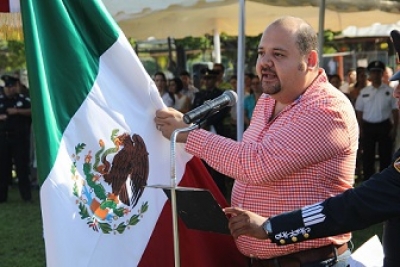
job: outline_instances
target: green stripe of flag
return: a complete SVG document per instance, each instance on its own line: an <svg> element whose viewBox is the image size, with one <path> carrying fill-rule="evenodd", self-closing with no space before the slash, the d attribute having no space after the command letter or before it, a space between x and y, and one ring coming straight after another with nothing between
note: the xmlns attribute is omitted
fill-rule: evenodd
<svg viewBox="0 0 400 267"><path fill-rule="evenodd" d="M36 140L36 148L38 164L38 175L41 182L46 179L55 161L62 136L69 122L92 88L99 69L99 58L118 38L117 26L100 1L88 0L21 0L21 11L22 15L32 102L32 111L33 123Z"/></svg>

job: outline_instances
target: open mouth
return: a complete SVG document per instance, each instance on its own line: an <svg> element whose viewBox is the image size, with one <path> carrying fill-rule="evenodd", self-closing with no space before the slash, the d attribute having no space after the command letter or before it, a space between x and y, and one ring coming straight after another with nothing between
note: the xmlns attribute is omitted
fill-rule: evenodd
<svg viewBox="0 0 400 267"><path fill-rule="evenodd" d="M267 82L276 81L277 77L276 75L271 73L266 73L268 74L263 74L262 76L262 80L263 82Z"/></svg>

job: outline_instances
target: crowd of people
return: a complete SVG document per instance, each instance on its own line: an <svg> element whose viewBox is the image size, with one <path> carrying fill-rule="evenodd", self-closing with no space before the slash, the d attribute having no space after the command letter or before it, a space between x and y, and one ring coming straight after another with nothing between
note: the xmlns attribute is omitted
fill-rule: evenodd
<svg viewBox="0 0 400 267"><path fill-rule="evenodd" d="M393 74L393 69L385 65L383 62L375 60L370 62L367 67L358 67L355 69L351 69L347 72L344 82L338 74L329 75L329 82L345 94L350 100L354 106L360 128L360 143L357 160L356 173L360 181L364 181L368 179L377 171L381 171L390 164L396 141L399 117L395 99L391 96L393 91L397 85L399 81L389 81Z"/></svg>

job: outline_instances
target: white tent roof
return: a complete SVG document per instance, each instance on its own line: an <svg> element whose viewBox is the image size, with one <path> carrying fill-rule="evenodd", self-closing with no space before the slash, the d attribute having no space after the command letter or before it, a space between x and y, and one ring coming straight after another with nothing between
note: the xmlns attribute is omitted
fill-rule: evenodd
<svg viewBox="0 0 400 267"><path fill-rule="evenodd" d="M343 30L342 32L341 37L372 37L385 36L389 36L391 31L394 30L399 30L400 32L400 20L395 23L389 24L385 24L375 23L370 26L366 27L362 27L350 26Z"/></svg>
<svg viewBox="0 0 400 267"><path fill-rule="evenodd" d="M113 17L118 23L127 36L140 40L145 40L150 37L161 38L171 37L180 38L187 36L199 36L207 33L211 35L214 31L223 32L232 35L238 35L239 7L239 0L106 0L102 0ZM377 22L382 23L392 23L400 18L400 3L380 0L325 0L326 4L325 19L325 29L340 31L351 25L360 26L367 26ZM318 29L320 0L246 0L245 15L246 19L245 26L246 35L259 35L271 21L279 17L286 15L301 17L311 24L314 28Z"/></svg>

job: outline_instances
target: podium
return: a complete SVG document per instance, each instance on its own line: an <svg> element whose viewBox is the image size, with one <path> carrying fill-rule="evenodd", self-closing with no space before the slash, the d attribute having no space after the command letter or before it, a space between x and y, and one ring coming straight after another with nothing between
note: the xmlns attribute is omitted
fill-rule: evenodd
<svg viewBox="0 0 400 267"><path fill-rule="evenodd" d="M173 188L160 185L151 186L149 187L162 189L172 203L172 197L173 191L175 191L176 199L176 212L188 229L231 235L228 226L228 219L215 199L210 191L206 189L187 187L179 187Z"/></svg>
<svg viewBox="0 0 400 267"><path fill-rule="evenodd" d="M218 203L212 195L210 191L205 189L189 187L178 187L176 181L176 164L175 160L176 152L176 138L179 133L193 130L199 127L195 124L189 127L175 130L171 136L171 157L170 161L171 175L171 181L170 185L151 185L146 187L162 189L171 202L172 216L174 247L174 253L175 267L180 267L179 237L178 226L178 215L182 220L188 229L198 230L226 234L230 234L228 226L228 220Z"/></svg>

